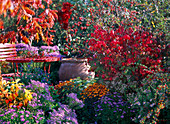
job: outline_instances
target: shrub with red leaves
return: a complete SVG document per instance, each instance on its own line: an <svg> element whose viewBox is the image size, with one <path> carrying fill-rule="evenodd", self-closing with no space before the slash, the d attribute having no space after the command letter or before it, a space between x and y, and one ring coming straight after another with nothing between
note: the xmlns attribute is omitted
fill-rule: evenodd
<svg viewBox="0 0 170 124"><path fill-rule="evenodd" d="M90 53L94 55L93 56L89 58L89 63L90 62L92 66L92 70L96 71L97 75L101 77L106 80L113 80L113 78L117 74L124 74L131 75L132 78L133 76L133 81L140 81L147 76L147 75L161 70L161 60L162 58L160 54L161 52L161 48L157 46L157 42L155 39L152 34L146 31L138 29L136 31L132 28L131 27L126 29L122 26L120 26L115 30L105 30L101 29L97 26L94 28L96 28L95 32L91 34L92 38L89 41L89 47Z"/></svg>

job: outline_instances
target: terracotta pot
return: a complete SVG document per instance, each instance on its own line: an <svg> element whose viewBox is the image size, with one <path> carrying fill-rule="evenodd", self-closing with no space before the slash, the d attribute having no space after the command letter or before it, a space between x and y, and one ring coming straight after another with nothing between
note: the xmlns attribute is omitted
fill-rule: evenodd
<svg viewBox="0 0 170 124"><path fill-rule="evenodd" d="M87 59L81 59L67 58L63 58L61 61L62 63L59 70L59 78L61 81L68 80L72 78L76 78L79 77L84 80L87 79L88 79L89 76L91 76L91 78L94 78L95 74L94 72L89 72L87 71L91 68L90 67L87 62Z"/></svg>

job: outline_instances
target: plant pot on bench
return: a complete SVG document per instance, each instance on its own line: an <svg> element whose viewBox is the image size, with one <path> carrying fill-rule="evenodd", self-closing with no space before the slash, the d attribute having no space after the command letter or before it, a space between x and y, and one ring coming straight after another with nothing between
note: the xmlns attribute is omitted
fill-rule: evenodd
<svg viewBox="0 0 170 124"><path fill-rule="evenodd" d="M59 79L62 81L68 80L70 79L79 77L84 80L89 78L90 75L92 77L90 78L94 78L95 74L94 72L89 72L90 67L87 62L87 59L81 59L67 58L63 58L61 61L62 63L59 70Z"/></svg>

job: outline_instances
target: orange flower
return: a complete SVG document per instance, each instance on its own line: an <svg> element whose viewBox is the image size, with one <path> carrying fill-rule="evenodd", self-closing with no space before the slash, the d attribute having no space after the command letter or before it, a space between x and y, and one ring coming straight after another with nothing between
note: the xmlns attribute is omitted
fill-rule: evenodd
<svg viewBox="0 0 170 124"><path fill-rule="evenodd" d="M105 95L109 90L107 89L105 85L100 84L96 83L92 84L94 85L89 86L85 89L83 90L81 94L83 96L81 98L85 99L83 98L87 97L91 98L96 97L101 97Z"/></svg>
<svg viewBox="0 0 170 124"><path fill-rule="evenodd" d="M11 108L13 104L14 103L9 103L9 107Z"/></svg>
<svg viewBox="0 0 170 124"><path fill-rule="evenodd" d="M10 103L9 102L9 100L5 100L6 104Z"/></svg>
<svg viewBox="0 0 170 124"><path fill-rule="evenodd" d="M23 104L20 102L18 106L22 107Z"/></svg>
<svg viewBox="0 0 170 124"><path fill-rule="evenodd" d="M9 101L12 102L12 99L9 98Z"/></svg>

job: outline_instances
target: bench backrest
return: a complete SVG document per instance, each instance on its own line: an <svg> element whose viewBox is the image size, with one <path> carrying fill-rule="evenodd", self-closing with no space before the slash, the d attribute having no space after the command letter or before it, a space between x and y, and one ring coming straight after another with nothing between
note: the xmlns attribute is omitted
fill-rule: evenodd
<svg viewBox="0 0 170 124"><path fill-rule="evenodd" d="M4 44L0 43L0 61L4 61L8 58L15 57L17 57L17 52L15 46L15 44L11 44L7 43Z"/></svg>

